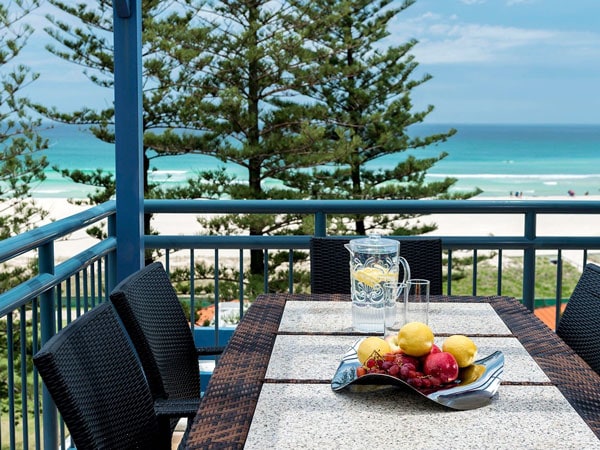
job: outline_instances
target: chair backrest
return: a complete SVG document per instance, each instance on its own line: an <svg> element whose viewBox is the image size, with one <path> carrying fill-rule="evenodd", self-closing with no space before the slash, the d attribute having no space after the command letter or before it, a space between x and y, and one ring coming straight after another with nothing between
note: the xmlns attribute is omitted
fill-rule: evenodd
<svg viewBox="0 0 600 450"><path fill-rule="evenodd" d="M319 238L311 238L310 247L311 273L311 292L316 294L323 293L350 293L350 283L349 252L344 246L350 239L333 237ZM400 255L408 261L412 278L422 278L430 280L430 292L433 296L442 294L442 244L440 239L430 238L417 239L397 239L400 243Z"/></svg>
<svg viewBox="0 0 600 450"><path fill-rule="evenodd" d="M155 262L132 274L116 286L109 296L118 313L138 353L148 380L154 398L164 398L175 399L200 397L200 379L198 361L193 335L176 293L165 270L160 262Z"/></svg>
<svg viewBox="0 0 600 450"><path fill-rule="evenodd" d="M32 359L65 422L78 449L155 448L170 449L170 435L167 424L160 425L154 411L154 402L138 359L110 303L103 303L76 319L51 338Z"/></svg>
<svg viewBox="0 0 600 450"><path fill-rule="evenodd" d="M600 266L591 263L586 265L580 278L567 304L558 324L556 333L598 373L600 373Z"/></svg>

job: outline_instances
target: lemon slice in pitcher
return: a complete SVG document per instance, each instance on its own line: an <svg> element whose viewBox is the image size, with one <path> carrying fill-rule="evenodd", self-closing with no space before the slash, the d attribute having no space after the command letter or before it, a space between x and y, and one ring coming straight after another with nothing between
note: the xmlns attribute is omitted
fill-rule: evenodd
<svg viewBox="0 0 600 450"><path fill-rule="evenodd" d="M396 281L397 277L397 274L381 267L366 267L353 272L352 271L352 276L358 281L372 288L376 285L382 282Z"/></svg>

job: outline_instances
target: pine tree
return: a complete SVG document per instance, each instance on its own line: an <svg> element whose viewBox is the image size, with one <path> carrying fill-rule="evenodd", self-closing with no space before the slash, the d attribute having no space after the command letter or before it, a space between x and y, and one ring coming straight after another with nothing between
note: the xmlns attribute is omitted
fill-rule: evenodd
<svg viewBox="0 0 600 450"><path fill-rule="evenodd" d="M172 145L174 138L173 129L205 131L197 111L202 110L198 106L203 100L203 94L198 90L194 93L195 108L191 108L190 101L184 94L192 76L196 77L196 71L210 61L210 56L201 51L190 51L189 44L195 42L205 42L208 38L208 29L198 24L191 11L179 7L172 2L165 3L158 0L142 0L143 56L143 69L144 191L146 197L153 197L153 190L161 188L149 181L149 175L152 171L151 161L155 158L188 153L191 148L210 139L210 135L196 136L192 146L177 136L177 146ZM54 0L48 1L70 18L64 21L51 15L46 16L52 25L44 29L58 45L48 45L46 49L60 58L84 67L84 73L95 85L112 90L114 85L114 50L112 42L112 0L102 0L91 5L87 2L75 4ZM89 126L89 130L98 138L109 143L114 143L114 109L113 105L97 110L85 105L75 112L61 112L55 107L37 105L38 111L50 119L64 123ZM90 203L100 203L112 197L115 193L114 178L100 167L94 174L86 174L78 170L55 169L77 182L98 187L96 194L89 196ZM149 230L148 217L145 230Z"/></svg>
<svg viewBox="0 0 600 450"><path fill-rule="evenodd" d="M32 187L45 178L44 172L47 162L40 152L47 147L47 141L37 133L41 123L39 119L34 119L28 114L29 100L21 95L24 88L34 81L39 76L23 65L10 66L12 61L17 57L26 44L33 31L31 27L24 21L28 13L39 5L38 0L13 0L12 2L0 4L0 197L0 240L16 235L31 228L47 215L46 211L35 203L31 198ZM4 317L0 325L0 332L3 337L0 344L0 411L7 412L9 408L8 401L8 353L7 348L8 318ZM4 292L31 277L32 266L11 266L3 265L0 271L0 291ZM19 349L21 336L14 331L19 329L18 320L13 325L13 348ZM15 357L13 370L19 370L24 361L19 357ZM21 408L21 397L15 394L15 408ZM18 380L14 389L20 389ZM31 360L26 363L31 367ZM18 356L18 350L13 353Z"/></svg>
<svg viewBox="0 0 600 450"><path fill-rule="evenodd" d="M212 137L203 127L200 114L203 95L198 89L193 95L194 108L186 95L191 76L196 77L196 71L210 61L210 55L203 51L190 50L190 42L207 42L209 29L198 24L191 10L179 7L176 3L156 0L142 0L143 51L143 112L142 125L144 134L143 153L143 181L145 198L166 197L160 184L150 182L150 176L153 171L152 160L159 157L185 154L198 145L208 145ZM113 9L111 0L101 0L92 4L85 2L74 4L57 0L48 1L61 11L69 15L69 20L62 20L51 15L46 16L51 25L44 29L58 45L47 45L48 51L65 60L84 67L84 73L94 85L112 90L114 85L114 53L112 32ZM105 142L114 143L114 108L111 104L103 109L93 109L86 105L73 112L60 112L58 108L37 104L36 110L46 117L59 122L87 126L93 135ZM60 173L76 182L96 187L94 193L88 195L88 201L74 200L75 203L99 204L115 196L116 189L114 175L103 168L98 168L92 173L55 167ZM193 145L171 131L175 129L192 130L205 133L193 137ZM144 229L147 234L152 233L151 214L144 215ZM104 232L94 226L88 230L89 234L100 237ZM175 139L177 146L172 145ZM148 253L149 262L152 256Z"/></svg>
<svg viewBox="0 0 600 450"><path fill-rule="evenodd" d="M144 110L144 143L146 170L150 171L151 157L192 153L212 156L227 164L215 170L199 170L196 178L179 188L164 190L147 183L146 196L164 198L290 199L301 198L340 199L379 199L468 198L478 192L449 193L456 179L428 182L425 174L436 163L447 156L443 151L433 157L417 158L418 151L449 139L456 130L416 138L408 129L424 121L434 106L414 113L410 92L430 79L430 75L413 78L418 64L410 53L417 43L414 39L399 45L386 45L388 24L415 1L324 0L272 2L264 0L238 0L228 1L182 0L164 5L156 0L143 1ZM49 47L56 55L89 68L86 73L95 84L112 87L111 2L102 0L93 8L50 0L59 9L81 19L86 28L78 28L51 18L54 27L47 30L66 50ZM305 217L290 214L278 217L227 215L202 222L209 232L248 232L253 235L306 232ZM336 232L366 234L371 228L396 234L418 234L434 229L435 225L409 224L411 216L334 218L331 225ZM86 108L66 115L47 108L43 111L52 118L72 123L93 124L94 135L111 142L114 112L111 107L98 112ZM251 273L263 273L262 252L252 251ZM100 170L92 182L103 186L111 181ZM238 166L245 175L238 178L226 168Z"/></svg>
<svg viewBox="0 0 600 450"><path fill-rule="evenodd" d="M47 147L47 141L39 135L38 130L41 125L40 119L33 119L28 112L30 101L21 95L23 89L38 78L37 74L31 73L30 69L23 65L10 66L11 61L18 56L33 31L31 27L22 21L30 10L38 6L37 0L16 0L7 5L0 4L0 144L1 151L0 158L0 239L4 239L24 231L32 227L48 214L31 199L31 190L34 184L45 179L44 169L47 165L46 158L39 153Z"/></svg>
<svg viewBox="0 0 600 450"><path fill-rule="evenodd" d="M448 193L457 180L450 177L438 182L428 182L425 178L426 172L435 164L447 156L445 151L434 157L418 159L417 151L444 141L456 132L452 129L446 132L425 137L414 137L409 132L409 127L422 122L434 107L430 105L423 111L414 112L410 96L412 90L431 79L429 74L415 80L414 72L418 65L410 53L418 41L412 40L402 44L386 46L384 40L389 36L388 23L415 2L411 0L401 2L389 0L345 0L333 2L325 0L297 1L289 2L303 12L304 23L302 27L305 38L311 41L314 47L328 51L329 59L314 65L313 70L320 73L321 83L309 85L302 92L316 103L326 107L327 143L336 156L335 163L324 169L316 169L312 173L290 172L282 173L279 178L289 185L323 199L374 199L467 198L479 192ZM433 225L403 223L409 216L398 215L393 217L383 216L368 217L358 216L353 218L355 233L363 235L370 229L391 229L393 234L418 234L434 229ZM348 221L337 220L336 231L345 232ZM409 153L405 158L399 158L403 152ZM389 163L392 155L397 162Z"/></svg>
<svg viewBox="0 0 600 450"><path fill-rule="evenodd" d="M209 72L203 75L193 87L209 93L212 107L204 110L205 124L218 138L218 146L197 150L215 157L228 164L240 166L247 176L237 179L222 168L215 171L201 171L191 191L188 186L177 194L201 197L244 199L295 199L308 197L306 192L290 188L284 183L273 183L282 173L306 169L331 160L332 155L321 148L323 129L313 118L322 116L321 106L304 103L298 100L300 90L319 81L306 68L315 61L319 53L307 48L298 31L299 21L296 10L285 4L278 4L265 0L214 2L212 14L206 16L212 26L211 52L214 56ZM247 229L251 235L275 234L290 230L302 222L302 216L284 215L279 217L255 215L249 216L227 215L203 222L210 229L231 232ZM262 252L252 251L251 256L251 273L263 273Z"/></svg>

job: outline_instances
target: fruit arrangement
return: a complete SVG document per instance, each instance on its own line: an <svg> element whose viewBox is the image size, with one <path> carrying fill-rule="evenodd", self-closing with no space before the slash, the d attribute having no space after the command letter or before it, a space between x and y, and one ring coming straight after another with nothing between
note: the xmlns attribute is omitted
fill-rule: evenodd
<svg viewBox="0 0 600 450"><path fill-rule="evenodd" d="M431 329L425 324L418 322L412 322L403 326L396 336L389 337L385 340L378 337L368 337L361 342L357 350L357 356L361 366L357 367L356 372L358 378L367 374L386 374L399 378L417 389L437 389L444 386L455 384L460 377L462 383L476 380L481 374L481 366L474 365L477 348L471 339L463 335L454 335L445 339L441 349L434 344L434 335Z"/></svg>

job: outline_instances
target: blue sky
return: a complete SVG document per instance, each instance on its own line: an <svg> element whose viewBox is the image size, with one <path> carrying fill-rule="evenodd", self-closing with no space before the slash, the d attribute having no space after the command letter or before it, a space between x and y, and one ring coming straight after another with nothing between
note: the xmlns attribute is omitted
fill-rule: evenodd
<svg viewBox="0 0 600 450"><path fill-rule="evenodd" d="M417 74L430 73L434 78L413 91L412 96L416 109L432 103L434 110L425 121L429 123L600 123L600 0L418 0L392 22L390 40L398 44L415 37L419 42L413 52L419 65ZM99 106L112 101L105 90L94 87L81 73L81 67L65 63L42 49L47 38L42 31L32 40L21 61L42 75L26 92L30 98L69 111L84 105ZM45 24L41 16L50 7L44 7L31 18L40 31Z"/></svg>

